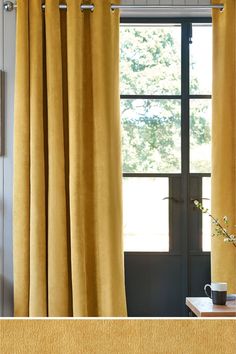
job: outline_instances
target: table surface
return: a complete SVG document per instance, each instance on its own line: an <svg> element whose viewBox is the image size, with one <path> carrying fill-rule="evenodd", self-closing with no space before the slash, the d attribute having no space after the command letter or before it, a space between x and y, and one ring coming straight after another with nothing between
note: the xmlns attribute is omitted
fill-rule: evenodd
<svg viewBox="0 0 236 354"><path fill-rule="evenodd" d="M236 317L236 300L232 301L228 301L227 300L226 305L213 305L211 299L207 297L187 297L186 300L186 304L194 314L198 317Z"/></svg>

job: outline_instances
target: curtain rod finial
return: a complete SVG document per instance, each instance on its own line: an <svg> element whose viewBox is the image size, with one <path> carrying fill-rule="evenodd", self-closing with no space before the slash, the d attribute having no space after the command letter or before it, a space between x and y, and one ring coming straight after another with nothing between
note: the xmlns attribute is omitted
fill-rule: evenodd
<svg viewBox="0 0 236 354"><path fill-rule="evenodd" d="M9 12L14 10L14 3L11 1L5 1L3 4L4 10Z"/></svg>

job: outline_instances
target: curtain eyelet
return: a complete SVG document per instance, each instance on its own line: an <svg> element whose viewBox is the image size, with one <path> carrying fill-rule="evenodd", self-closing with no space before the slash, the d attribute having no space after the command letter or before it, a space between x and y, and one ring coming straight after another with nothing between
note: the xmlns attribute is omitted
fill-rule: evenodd
<svg viewBox="0 0 236 354"><path fill-rule="evenodd" d="M90 12L94 12L95 6L93 3L89 4L87 4L81 3L81 12L84 12L86 10L90 10ZM83 6L87 6L87 8L83 8Z"/></svg>

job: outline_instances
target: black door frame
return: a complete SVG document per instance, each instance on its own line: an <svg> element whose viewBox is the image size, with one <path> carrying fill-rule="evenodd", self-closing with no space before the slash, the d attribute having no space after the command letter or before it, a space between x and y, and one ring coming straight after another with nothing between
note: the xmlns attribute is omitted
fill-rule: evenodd
<svg viewBox="0 0 236 354"><path fill-rule="evenodd" d="M172 231L173 221L170 224L170 252L125 252L125 257L127 265L135 257L143 257L149 261L150 257L182 256L182 278L178 280L182 283L184 297L193 295L191 285L194 280L192 278L192 262L192 257L207 257L208 265L210 261L210 252L202 252L202 248L201 229L201 219L199 215L198 220L198 230L191 234L190 223L191 221L193 205L190 199L196 198L201 199L201 185L202 177L210 177L210 173L190 173L189 162L189 105L190 99L210 99L212 95L190 95L189 88L190 84L189 75L190 39L192 35L192 23L212 23L212 18L207 18L134 18L121 18L121 24L171 24L175 23L181 26L181 95L121 95L121 99L179 99L181 100L181 173L177 174L143 173L124 173L122 177L169 177L170 190L170 194L173 186L176 182L182 190L181 198L183 201L181 208L181 212L184 217L182 218L183 222L180 233L174 240ZM174 203L170 202L170 218L174 218ZM182 314L187 316L187 311L184 303L182 303ZM129 297L127 300L129 309ZM179 197L172 194L172 197Z"/></svg>

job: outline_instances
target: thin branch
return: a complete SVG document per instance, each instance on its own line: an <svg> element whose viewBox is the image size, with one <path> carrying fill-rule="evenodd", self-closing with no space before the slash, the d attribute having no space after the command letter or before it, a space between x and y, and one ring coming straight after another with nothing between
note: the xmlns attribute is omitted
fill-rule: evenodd
<svg viewBox="0 0 236 354"><path fill-rule="evenodd" d="M229 239L231 239L227 232L225 230L216 218L213 217L213 215L207 212L208 215L210 216L217 226L219 226L223 234ZM236 244L233 242L234 247L236 247Z"/></svg>
<svg viewBox="0 0 236 354"><path fill-rule="evenodd" d="M233 240L232 239L226 230L222 226L218 220L211 214L209 213L207 208L204 208L202 204L198 201L194 201L195 206L203 212L201 213L204 213L208 215L213 220L213 224L214 224L220 229L219 232L221 232L221 236L224 236L231 241L233 242L230 243L233 243L234 247L236 247L236 241L235 237ZM227 222L227 226L228 228L228 224Z"/></svg>

